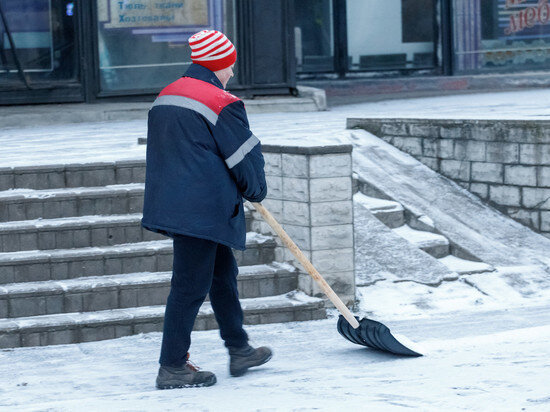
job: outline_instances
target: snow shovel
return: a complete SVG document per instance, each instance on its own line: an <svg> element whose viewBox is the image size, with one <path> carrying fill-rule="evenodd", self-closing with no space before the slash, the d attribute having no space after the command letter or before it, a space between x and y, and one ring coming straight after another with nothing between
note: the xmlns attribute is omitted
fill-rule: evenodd
<svg viewBox="0 0 550 412"><path fill-rule="evenodd" d="M353 343L365 346L382 351L394 354L408 356L422 356L419 350L410 348L415 344L402 336L396 336L392 335L388 327L376 321L365 318L361 319L352 315L349 310L311 263L271 214L262 204L251 202L255 209L261 214L263 218L273 229L281 239L285 245L299 261L324 292L341 314L338 321L337 328L339 333L345 338Z"/></svg>

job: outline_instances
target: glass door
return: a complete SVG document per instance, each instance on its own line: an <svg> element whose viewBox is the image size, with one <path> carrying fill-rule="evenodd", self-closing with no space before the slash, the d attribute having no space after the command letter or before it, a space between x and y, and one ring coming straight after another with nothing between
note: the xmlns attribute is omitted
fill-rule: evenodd
<svg viewBox="0 0 550 412"><path fill-rule="evenodd" d="M64 0L0 0L0 90L53 88L68 84L79 84L80 71L78 54L77 27L77 2Z"/></svg>

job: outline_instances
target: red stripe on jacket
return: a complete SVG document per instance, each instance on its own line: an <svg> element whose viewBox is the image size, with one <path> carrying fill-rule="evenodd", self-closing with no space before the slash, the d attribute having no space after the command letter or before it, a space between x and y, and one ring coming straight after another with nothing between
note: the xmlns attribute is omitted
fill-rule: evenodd
<svg viewBox="0 0 550 412"><path fill-rule="evenodd" d="M170 95L183 96L197 101L207 106L218 115L226 106L240 100L239 98L224 90L214 85L201 80L188 77L183 77L164 88L158 96Z"/></svg>

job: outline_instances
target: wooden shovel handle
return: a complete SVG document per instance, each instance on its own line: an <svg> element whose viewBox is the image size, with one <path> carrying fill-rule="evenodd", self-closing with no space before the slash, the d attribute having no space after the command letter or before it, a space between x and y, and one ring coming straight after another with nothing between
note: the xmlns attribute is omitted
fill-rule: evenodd
<svg viewBox="0 0 550 412"><path fill-rule="evenodd" d="M277 221L263 205L259 203L251 202L255 209L261 214L263 218L274 230L281 239L284 244L299 261L309 274L320 286L326 295L354 329L359 328L359 323L342 301L315 268L309 260L292 240Z"/></svg>

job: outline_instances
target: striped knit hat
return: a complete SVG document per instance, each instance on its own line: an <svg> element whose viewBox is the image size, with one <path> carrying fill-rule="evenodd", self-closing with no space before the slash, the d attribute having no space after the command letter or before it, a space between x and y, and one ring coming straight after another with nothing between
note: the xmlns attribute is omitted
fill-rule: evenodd
<svg viewBox="0 0 550 412"><path fill-rule="evenodd" d="M191 57L192 62L200 65L214 71L225 69L235 63L237 54L234 46L224 34L215 30L204 30L192 35L189 39L189 43L192 52Z"/></svg>

